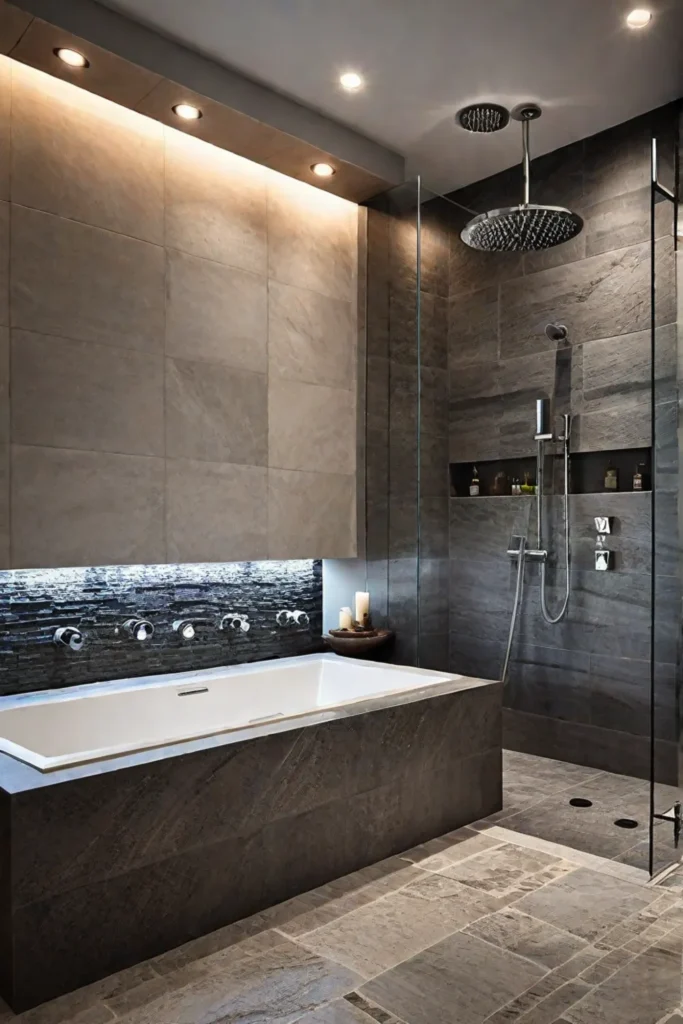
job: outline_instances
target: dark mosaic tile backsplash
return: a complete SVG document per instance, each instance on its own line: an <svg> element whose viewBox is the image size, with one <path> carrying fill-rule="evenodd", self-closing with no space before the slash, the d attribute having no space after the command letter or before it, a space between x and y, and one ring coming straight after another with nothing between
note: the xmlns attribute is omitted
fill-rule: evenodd
<svg viewBox="0 0 683 1024"><path fill-rule="evenodd" d="M190 565L114 566L77 569L21 570L0 572L0 695L46 689L140 675L189 670L306 653L321 649L322 613L322 563L318 561L266 561L262 562ZM54 630L61 625L77 625L85 635L85 647L78 653L53 645ZM153 638L140 643L115 632L130 617L148 618L156 627ZM198 626L196 639L184 643L172 629L174 619L210 617L211 626ZM306 628L277 626L275 616L280 609L300 609L308 613L311 622ZM225 613L247 613L252 627L248 633L218 630L217 623Z"/></svg>

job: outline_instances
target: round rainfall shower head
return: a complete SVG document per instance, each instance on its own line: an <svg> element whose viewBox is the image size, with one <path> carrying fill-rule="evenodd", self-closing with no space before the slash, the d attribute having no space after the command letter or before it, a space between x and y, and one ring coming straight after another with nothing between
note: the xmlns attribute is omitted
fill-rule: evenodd
<svg viewBox="0 0 683 1024"><path fill-rule="evenodd" d="M584 223L581 217L565 208L532 204L523 204L518 206L497 209L480 214L471 220L461 232L461 239L471 247L484 251L500 252L509 251L520 252L546 249L570 240L580 232Z"/></svg>
<svg viewBox="0 0 683 1024"><path fill-rule="evenodd" d="M466 130L479 133L491 133L501 130L508 124L510 115L508 110L503 106L493 103L477 103L462 108L456 115L456 121Z"/></svg>
<svg viewBox="0 0 683 1024"><path fill-rule="evenodd" d="M530 202L530 171L529 132L530 122L541 116L541 109L537 104L525 103L513 108L512 117L522 123L523 159L523 194L521 205L496 209L475 216L464 228L461 233L462 240L471 247L482 251L495 252L513 251L524 252L546 249L570 240L582 230L583 221L580 216L563 207L534 204Z"/></svg>

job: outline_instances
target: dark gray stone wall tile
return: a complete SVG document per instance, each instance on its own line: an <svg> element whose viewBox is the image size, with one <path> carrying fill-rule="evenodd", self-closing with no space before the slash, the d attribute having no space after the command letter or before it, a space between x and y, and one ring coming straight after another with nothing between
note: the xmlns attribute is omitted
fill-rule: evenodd
<svg viewBox="0 0 683 1024"><path fill-rule="evenodd" d="M418 574L417 557L393 558L389 560L388 571L388 618L389 626L396 631L399 637L403 634L409 636L417 633Z"/></svg>
<svg viewBox="0 0 683 1024"><path fill-rule="evenodd" d="M649 245L643 243L526 276L523 282L507 282L502 285L500 304L501 355L505 358L547 351L554 343L548 341L544 332L546 324L555 321L559 315L568 328L571 339L586 341L645 330L649 321Z"/></svg>
<svg viewBox="0 0 683 1024"><path fill-rule="evenodd" d="M576 722L590 722L589 696L591 689L590 664L588 655L579 650L562 650L555 648L534 646L526 643L515 643L509 673L509 682L506 692L506 706L516 710Z"/></svg>
<svg viewBox="0 0 683 1024"><path fill-rule="evenodd" d="M587 208L585 212L585 235L586 255L589 256L649 240L650 236L650 188L648 184L633 191L600 200ZM656 206L656 236L660 237L671 231L672 210L662 203Z"/></svg>
<svg viewBox="0 0 683 1024"><path fill-rule="evenodd" d="M441 558L424 558L420 560L419 579L419 599L420 629L421 633L436 634L447 637L449 626L448 604L449 600L449 577L450 569L448 556Z"/></svg>
<svg viewBox="0 0 683 1024"><path fill-rule="evenodd" d="M391 360L389 371L389 392L390 396L389 419L390 431L409 432L415 432L417 428L417 397L418 377L416 364L405 364Z"/></svg>
<svg viewBox="0 0 683 1024"><path fill-rule="evenodd" d="M470 293L456 294L450 298L448 308L448 364L451 369L477 364L495 364L498 358L498 287L483 287Z"/></svg>
<svg viewBox="0 0 683 1024"><path fill-rule="evenodd" d="M418 509L417 500L400 500L392 497L388 510L388 533L389 555L392 560L402 560L416 558L418 553Z"/></svg>
<svg viewBox="0 0 683 1024"><path fill-rule="evenodd" d="M449 640L448 633L440 634L427 633L421 630L419 640L419 664L422 668L445 672L449 672Z"/></svg>
<svg viewBox="0 0 683 1024"><path fill-rule="evenodd" d="M456 559L451 556L450 573L450 633L454 635L484 642L502 643L507 640L514 593L514 568L508 565L500 565L493 562L476 562L459 555Z"/></svg>
<svg viewBox="0 0 683 1024"><path fill-rule="evenodd" d="M675 104L669 104L590 137L584 141L584 186L586 198L593 203L642 188L649 183L652 134L656 134L662 140L662 161L672 148L667 142L675 133ZM666 168L663 164L662 169L666 175Z"/></svg>
<svg viewBox="0 0 683 1024"><path fill-rule="evenodd" d="M435 295L423 290L420 296L420 359L421 365L439 368L445 370L448 365L448 329L449 305L448 298L441 295Z"/></svg>
<svg viewBox="0 0 683 1024"><path fill-rule="evenodd" d="M449 430L448 414L449 398L449 378L446 370L423 365L421 373L420 428L427 432L435 435L448 436Z"/></svg>
<svg viewBox="0 0 683 1024"><path fill-rule="evenodd" d="M422 559L439 559L448 557L449 543L448 507L449 499L445 497L422 497L420 504L420 525L419 553Z"/></svg>
<svg viewBox="0 0 683 1024"><path fill-rule="evenodd" d="M519 620L519 635L521 639L536 645L602 654L643 659L649 657L650 633L650 577L645 574L572 570L569 608L566 619L555 625L549 625L542 619L538 584L525 588L525 598ZM562 566L547 589L547 602L552 613L558 608L564 595L564 569ZM662 660L669 660L667 651Z"/></svg>
<svg viewBox="0 0 683 1024"><path fill-rule="evenodd" d="M476 500L454 498L449 501L450 523L450 545L453 558L465 555L470 560L480 560L494 562L499 566L505 566L508 561L506 553L510 536L514 534L528 536L531 510L535 500L530 496L491 496Z"/></svg>
<svg viewBox="0 0 683 1024"><path fill-rule="evenodd" d="M500 680L506 646L502 643L472 639L459 632L450 634L449 641L449 671L463 675L486 679Z"/></svg>
<svg viewBox="0 0 683 1024"><path fill-rule="evenodd" d="M637 735L649 735L650 723L650 662L623 658L608 657L592 654L590 658L590 687L589 700L591 724L604 728L615 728L620 731ZM657 663L655 679L655 719L656 735L661 739L676 742L675 708L676 704L676 666Z"/></svg>
<svg viewBox="0 0 683 1024"><path fill-rule="evenodd" d="M648 780L650 772L650 746L648 738L620 732L611 727L605 729L582 723L576 723L505 708L503 718L503 746L507 748L611 772ZM668 750L658 745L656 776L658 781L675 784L677 770ZM675 750L675 746L669 743L668 748Z"/></svg>

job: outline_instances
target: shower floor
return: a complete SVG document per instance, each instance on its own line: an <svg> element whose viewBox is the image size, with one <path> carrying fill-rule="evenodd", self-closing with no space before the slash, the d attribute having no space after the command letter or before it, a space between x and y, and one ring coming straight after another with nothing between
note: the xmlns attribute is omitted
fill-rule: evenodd
<svg viewBox="0 0 683 1024"><path fill-rule="evenodd" d="M362 870L17 1017L0 1004L0 1024L319 1024L662 1024L682 1020L683 893L652 887L644 871L481 821Z"/></svg>
<svg viewBox="0 0 683 1024"><path fill-rule="evenodd" d="M649 783L641 779L599 771L592 768L511 751L504 751L504 808L491 818L505 828L646 870L648 866ZM680 859L683 849L675 850L673 839L673 826L667 822L659 822L655 827L655 873ZM667 812L683 794L678 788L657 784L656 789L656 805L659 812ZM621 818L637 822L637 827L627 829L613 824ZM591 801L591 806L571 806L571 799Z"/></svg>

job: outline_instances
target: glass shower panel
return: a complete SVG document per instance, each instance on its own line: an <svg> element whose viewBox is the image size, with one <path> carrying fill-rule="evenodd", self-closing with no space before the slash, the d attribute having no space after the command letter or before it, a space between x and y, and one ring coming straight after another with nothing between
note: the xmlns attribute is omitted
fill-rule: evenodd
<svg viewBox="0 0 683 1024"><path fill-rule="evenodd" d="M658 133L652 144L651 183L651 365L653 449L653 491L651 715L651 790L650 869L654 874L670 869L683 881L672 866L680 861L682 851L678 842L681 823L681 770L680 753L681 575L679 511L680 507L679 380L681 321L680 259L676 249L677 141L673 122L670 131Z"/></svg>
<svg viewBox="0 0 683 1024"><path fill-rule="evenodd" d="M389 657L398 664L418 664L419 605L418 594L419 524L418 520L419 292L419 182L412 181L381 195L368 204L367 239L366 477L366 549L367 583L371 596L374 624L394 630L395 638Z"/></svg>

